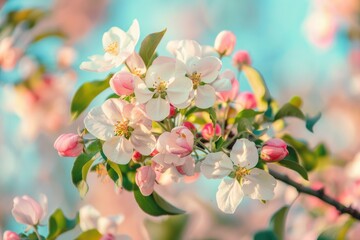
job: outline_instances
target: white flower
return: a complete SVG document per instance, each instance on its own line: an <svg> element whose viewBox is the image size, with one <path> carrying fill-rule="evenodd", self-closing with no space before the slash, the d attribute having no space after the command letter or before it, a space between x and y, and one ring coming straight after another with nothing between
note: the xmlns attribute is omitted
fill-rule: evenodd
<svg viewBox="0 0 360 240"><path fill-rule="evenodd" d="M178 69L184 68L187 77L191 79L193 84L193 93L195 101L195 105L200 108L208 108L214 105L216 98L215 91L217 90L211 85L217 78L222 65L222 62L217 57L209 56L204 56L205 48L199 45L196 41L188 40L182 40L180 41L170 42L167 47L170 52L174 54L177 59L184 64L178 64Z"/></svg>
<svg viewBox="0 0 360 240"><path fill-rule="evenodd" d="M137 79L135 83L135 95L138 102L145 105L146 112L151 119L155 121L160 121L164 119L169 115L170 109L170 103L176 106L184 103L188 98L192 88L191 80L185 77L185 72L178 69L176 69L176 60L168 57L159 57L156 58L146 74L145 80Z"/></svg>
<svg viewBox="0 0 360 240"><path fill-rule="evenodd" d="M130 160L133 153L134 149L144 155L149 155L155 147L156 141L155 137L151 134L151 121L146 115L141 107L119 99L109 99L100 107L96 107L90 111L84 120L85 125L88 131L99 139L104 140L103 149L105 155L112 161L121 164L127 164Z"/></svg>
<svg viewBox="0 0 360 240"><path fill-rule="evenodd" d="M138 21L135 19L127 32L125 32L121 29L117 27L112 27L108 31L104 33L102 40L103 47L105 52L104 55L94 55L89 57L90 61L81 63L80 68L84 70L99 72L106 71L119 66L133 53L136 45L139 39L140 33Z"/></svg>
<svg viewBox="0 0 360 240"><path fill-rule="evenodd" d="M229 175L234 178L229 178L223 179L218 188L216 198L219 209L226 213L234 213L237 207L242 200L243 196L247 196L253 199L268 200L272 199L274 195L274 189L276 185L276 180L267 172L261 169L255 167L258 162L258 154L257 149L254 143L246 139L238 139L232 149L229 158L224 152L209 153L201 165L201 172L208 178L222 178Z"/></svg>

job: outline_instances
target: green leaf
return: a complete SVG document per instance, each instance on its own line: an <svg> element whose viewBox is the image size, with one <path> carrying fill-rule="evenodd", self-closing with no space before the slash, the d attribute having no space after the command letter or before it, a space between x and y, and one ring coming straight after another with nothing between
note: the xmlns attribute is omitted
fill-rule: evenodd
<svg viewBox="0 0 360 240"><path fill-rule="evenodd" d="M218 138L215 142L215 147L216 151L221 150L222 147L225 142L225 141L222 136Z"/></svg>
<svg viewBox="0 0 360 240"><path fill-rule="evenodd" d="M299 163L299 161L297 153L295 149L291 146L287 145L287 149L289 153L283 160L293 161L297 163Z"/></svg>
<svg viewBox="0 0 360 240"><path fill-rule="evenodd" d="M151 239L174 240L179 240L183 239L186 228L187 225L189 220L189 216L187 215L180 215L178 216L171 216L164 220L160 222L147 219L144 224L149 234L150 238Z"/></svg>
<svg viewBox="0 0 360 240"><path fill-rule="evenodd" d="M205 109L205 111L209 113L210 119L211 119L214 126L215 126L217 119L216 113L214 108L210 107L212 108Z"/></svg>
<svg viewBox="0 0 360 240"><path fill-rule="evenodd" d="M293 105L290 103L286 103L286 104L282 106L276 114L274 118L274 122L275 121L282 118L287 117L295 117L300 119L305 120L305 117L301 110L297 107Z"/></svg>
<svg viewBox="0 0 360 240"><path fill-rule="evenodd" d="M278 240L274 232L270 230L264 230L257 232L254 236L254 240Z"/></svg>
<svg viewBox="0 0 360 240"><path fill-rule="evenodd" d="M271 103L271 98L270 93L266 84L261 74L254 68L250 66L246 65L245 64L242 68L243 73L244 72L247 79L253 91L256 98L257 104L259 106L257 106L260 111L263 111L267 109L269 100Z"/></svg>
<svg viewBox="0 0 360 240"><path fill-rule="evenodd" d="M79 222L79 216L77 215L75 219L69 219L65 217L61 209L58 209L50 216L49 221L49 234L47 238L47 240L53 240L63 233L68 231L76 227L76 226Z"/></svg>
<svg viewBox="0 0 360 240"><path fill-rule="evenodd" d="M114 74L110 74L103 80L101 80L89 82L84 83L76 92L72 100L71 105L71 115L73 120L75 120L89 105L96 96L97 96L106 89L109 88L109 81L113 75Z"/></svg>
<svg viewBox="0 0 360 240"><path fill-rule="evenodd" d="M282 160L278 162L281 165L285 167L295 171L301 175L305 180L308 180L308 175L306 169L304 168L296 162L294 161L286 160Z"/></svg>
<svg viewBox="0 0 360 240"><path fill-rule="evenodd" d="M64 38L62 39L66 38L66 36L63 32L57 31L51 31L49 32L45 32L38 35L33 38L32 43L34 43L42 40L49 37L53 37Z"/></svg>
<svg viewBox="0 0 360 240"><path fill-rule="evenodd" d="M81 197L85 196L88 190L88 186L86 182L86 180L87 174L94 160L92 160L94 154L81 154L81 155L77 157L74 163L71 174L72 176L72 181L79 191Z"/></svg>
<svg viewBox="0 0 360 240"><path fill-rule="evenodd" d="M89 230L82 233L74 240L100 240L102 236L96 229L91 229L93 230Z"/></svg>
<svg viewBox="0 0 360 240"><path fill-rule="evenodd" d="M140 188L135 187L134 191L134 195L137 203L142 210L150 215L154 216L171 215L176 215L185 213L184 211L175 207L166 201L162 198L155 192L148 196L143 196L139 189Z"/></svg>
<svg viewBox="0 0 360 240"><path fill-rule="evenodd" d="M237 114L236 118L253 118L259 114L262 114L263 112L256 111L251 109L246 109L241 111Z"/></svg>
<svg viewBox="0 0 360 240"><path fill-rule="evenodd" d="M278 240L284 240L285 238L285 229L286 219L290 206L285 206L281 208L271 217L270 223L270 227L273 231L277 237Z"/></svg>
<svg viewBox="0 0 360 240"><path fill-rule="evenodd" d="M150 34L142 41L141 46L139 52L139 54L142 58L144 62L147 67L150 66L152 57L155 53L157 47L164 35L166 31L166 29L163 30L163 31Z"/></svg>
<svg viewBox="0 0 360 240"><path fill-rule="evenodd" d="M307 116L305 120L306 122L306 128L311 132L313 132L313 128L314 126L318 121L321 117L321 113L318 113L318 114L311 118L312 117Z"/></svg>
<svg viewBox="0 0 360 240"><path fill-rule="evenodd" d="M123 179L121 170L118 164L115 163L111 161L107 161L107 170L109 175L116 185L118 188L122 187L123 183Z"/></svg>
<svg viewBox="0 0 360 240"><path fill-rule="evenodd" d="M346 236L349 230L356 221L356 220L349 218L351 219L347 220L344 224L338 226L334 226L327 229L318 236L317 240L340 240L347 239L347 237Z"/></svg>
<svg viewBox="0 0 360 240"><path fill-rule="evenodd" d="M86 146L86 150L85 152L89 154L94 154L98 153L102 149L102 145L100 140L98 139L96 139Z"/></svg>

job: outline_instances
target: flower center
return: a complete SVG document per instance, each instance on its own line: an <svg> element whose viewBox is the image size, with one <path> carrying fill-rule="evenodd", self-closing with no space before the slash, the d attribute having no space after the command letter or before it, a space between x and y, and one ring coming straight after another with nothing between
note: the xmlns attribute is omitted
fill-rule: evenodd
<svg viewBox="0 0 360 240"><path fill-rule="evenodd" d="M159 78L159 81L157 81L154 83L154 87L153 89L155 93L154 96L156 98L160 96L161 98L165 98L167 93L166 94L167 86L168 85L166 81L164 81Z"/></svg>
<svg viewBox="0 0 360 240"><path fill-rule="evenodd" d="M112 55L118 55L119 51L119 43L117 42L113 42L111 43L104 49L105 51L106 52Z"/></svg>
<svg viewBox="0 0 360 240"><path fill-rule="evenodd" d="M236 171L235 173L235 177L239 182L241 178L245 176L250 174L250 170L247 169L243 167L239 167Z"/></svg>
<svg viewBox="0 0 360 240"><path fill-rule="evenodd" d="M115 131L115 136L123 136L128 139L131 135L131 134L134 129L128 125L129 121L122 121L124 122L117 121L116 125L115 123L115 128L114 133Z"/></svg>
<svg viewBox="0 0 360 240"><path fill-rule="evenodd" d="M194 72L188 77L192 80L193 84L193 88L196 89L198 89L196 88L200 85L201 81L201 73Z"/></svg>

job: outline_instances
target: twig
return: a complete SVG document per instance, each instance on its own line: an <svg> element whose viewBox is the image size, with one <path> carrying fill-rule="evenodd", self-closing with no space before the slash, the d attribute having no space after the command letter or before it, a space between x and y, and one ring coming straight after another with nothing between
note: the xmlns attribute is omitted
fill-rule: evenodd
<svg viewBox="0 0 360 240"><path fill-rule="evenodd" d="M320 190L315 190L298 183L288 177L287 175L281 174L273 170L269 169L269 173L275 178L289 185L294 187L299 193L302 193L313 196L325 202L334 207L338 210L340 214L347 214L351 215L354 219L360 220L360 212L355 209L351 206L347 207L338 201L331 197L325 193L324 188L318 189Z"/></svg>

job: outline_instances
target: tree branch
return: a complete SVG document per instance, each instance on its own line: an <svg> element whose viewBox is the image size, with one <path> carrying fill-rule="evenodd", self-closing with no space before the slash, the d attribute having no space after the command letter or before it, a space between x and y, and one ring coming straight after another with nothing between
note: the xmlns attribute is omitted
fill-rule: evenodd
<svg viewBox="0 0 360 240"><path fill-rule="evenodd" d="M341 214L348 214L352 216L354 218L360 220L360 212L355 209L351 206L347 207L325 193L323 188L319 190L315 190L298 183L289 178L287 175L281 174L273 170L269 169L269 173L275 178L289 185L294 187L299 193L302 193L313 196L323 201L336 208L340 213Z"/></svg>

